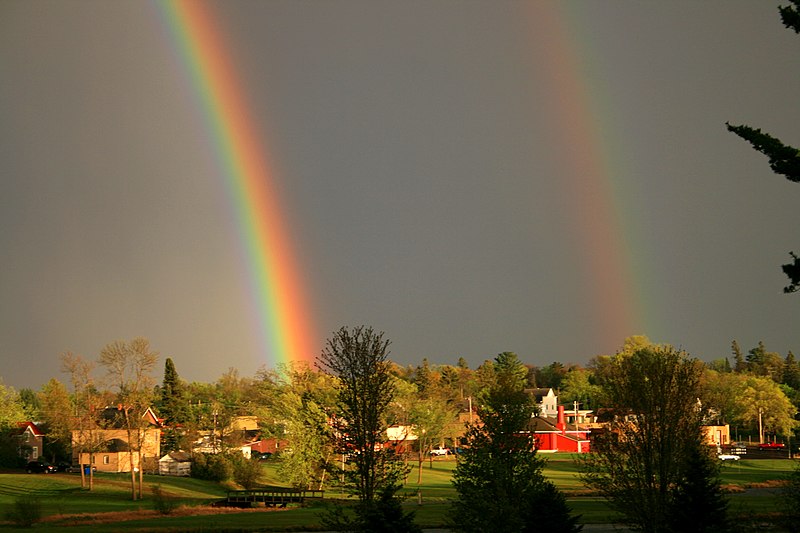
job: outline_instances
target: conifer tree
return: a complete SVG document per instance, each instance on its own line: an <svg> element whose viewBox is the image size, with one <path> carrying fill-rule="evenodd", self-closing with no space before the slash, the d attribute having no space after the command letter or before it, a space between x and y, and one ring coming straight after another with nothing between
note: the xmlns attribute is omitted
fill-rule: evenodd
<svg viewBox="0 0 800 533"><path fill-rule="evenodd" d="M180 449L181 431L178 426L187 423L188 409L185 396L184 386L178 374L172 359L166 358L159 405L159 414L164 420L166 426L163 431L162 438L162 452L168 452Z"/></svg>
<svg viewBox="0 0 800 533"><path fill-rule="evenodd" d="M469 426L466 446L454 471L453 482L458 494L449 514L454 531L481 533L542 531L565 532L581 531L576 518L572 516L563 495L543 475L544 460L536 454L535 439L528 426L535 408L533 400L524 390L524 381L518 371L516 356L507 352L498 357L495 362L500 362L495 385L480 398L479 415L481 423Z"/></svg>
<svg viewBox="0 0 800 533"><path fill-rule="evenodd" d="M800 182L800 150L792 146L787 145L778 139L758 129L745 125L733 125L726 123L727 129L748 142L757 150L768 157L770 168L776 173L782 175L792 182ZM782 23L788 28L800 34L800 0L789 0L791 5L779 7ZM793 261L782 266L783 273L790 279L790 284L783 289L785 293L800 291L800 258L794 252L790 252Z"/></svg>
<svg viewBox="0 0 800 533"><path fill-rule="evenodd" d="M747 363L736 340L733 339L731 348L734 359L734 372L739 373L744 373L747 369Z"/></svg>

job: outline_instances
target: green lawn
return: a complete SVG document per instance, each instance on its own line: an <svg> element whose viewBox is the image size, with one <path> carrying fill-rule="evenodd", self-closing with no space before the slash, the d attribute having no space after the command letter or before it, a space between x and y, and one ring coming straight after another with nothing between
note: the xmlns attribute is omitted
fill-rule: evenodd
<svg viewBox="0 0 800 533"><path fill-rule="evenodd" d="M226 488L219 484L187 478L145 476L145 499L140 502L130 501L129 475L100 473L95 477L95 490L91 492L81 489L79 474L32 475L24 474L0 474L0 520L4 520L7 511L19 495L32 494L40 499L45 515L57 517L86 513L153 509L152 485L159 485L168 497L188 506L207 506L211 501L225 497ZM312 530L321 528L321 516L326 505L347 496L326 486L326 501L305 507L265 513L246 512L222 515L165 517L120 521L114 523L68 527L70 532L135 530L182 531L271 531ZM722 470L723 485L750 489L731 494L731 510L740 516L762 515L776 510L775 481L790 473L795 464L789 460L745 460L724 464ZM411 463L412 470L402 491L405 507L416 512L417 522L426 527L444 526L449 502L456 495L450 480L455 463L453 457L423 464L422 481L419 485L417 463ZM602 499L587 492L579 480L573 455L568 454L547 455L548 462L544 473L567 495L568 502L583 523L605 523L614 521L614 517ZM282 486L281 479L274 463L266 463L261 482L266 485ZM65 528L65 523L38 524L34 529ZM14 530L7 524L0 527L0 532Z"/></svg>

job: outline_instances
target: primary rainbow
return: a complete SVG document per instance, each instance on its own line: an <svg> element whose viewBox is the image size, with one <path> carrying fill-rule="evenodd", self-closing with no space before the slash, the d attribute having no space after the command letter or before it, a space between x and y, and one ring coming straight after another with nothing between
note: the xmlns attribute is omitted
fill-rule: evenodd
<svg viewBox="0 0 800 533"><path fill-rule="evenodd" d="M244 89L233 66L224 35L207 3L189 0L166 0L155 3L169 27L171 37L185 66L200 105L206 126L213 139L213 146L221 172L232 198L246 252L266 357L274 364L313 360L315 354L312 347L315 337L291 243L291 237L285 225L274 185L275 177L257 129L251 120Z"/></svg>

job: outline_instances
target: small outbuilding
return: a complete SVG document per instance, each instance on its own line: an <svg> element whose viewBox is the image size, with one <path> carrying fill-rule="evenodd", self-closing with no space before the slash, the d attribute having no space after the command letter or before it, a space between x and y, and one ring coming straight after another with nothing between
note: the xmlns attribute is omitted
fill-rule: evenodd
<svg viewBox="0 0 800 533"><path fill-rule="evenodd" d="M182 476L190 476L191 472L191 457L189 453L184 451L175 451L167 454L159 460L159 475Z"/></svg>

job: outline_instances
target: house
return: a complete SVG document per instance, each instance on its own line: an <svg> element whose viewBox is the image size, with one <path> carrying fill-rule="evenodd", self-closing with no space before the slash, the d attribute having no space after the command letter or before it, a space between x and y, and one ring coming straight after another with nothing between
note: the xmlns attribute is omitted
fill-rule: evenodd
<svg viewBox="0 0 800 533"><path fill-rule="evenodd" d="M159 475L182 476L191 476L191 457L189 453L184 451L175 451L167 454L160 458L158 462L159 470Z"/></svg>
<svg viewBox="0 0 800 533"><path fill-rule="evenodd" d="M564 406L557 406L557 414L556 418L539 415L532 418L529 427L534 433L538 452L562 452L585 453L590 451L589 430L575 423L567 423Z"/></svg>
<svg viewBox="0 0 800 533"><path fill-rule="evenodd" d="M224 450L239 448L245 457L250 458L251 454L250 444L256 440L259 433L257 416L236 416L231 419L230 423L220 429L198 431L198 438L192 446L192 452L211 454L219 453Z"/></svg>
<svg viewBox="0 0 800 533"><path fill-rule="evenodd" d="M388 444L397 454L402 454L411 451L411 443L418 440L418 437L415 432L413 426L403 425L392 425L386 429Z"/></svg>
<svg viewBox="0 0 800 533"><path fill-rule="evenodd" d="M537 388L533 389L526 389L526 391L534 397L541 416L548 417L557 417L558 411L558 398L552 388Z"/></svg>
<svg viewBox="0 0 800 533"><path fill-rule="evenodd" d="M160 451L161 423L151 408L147 408L141 416L143 422L140 436L141 442L141 450L132 450L128 440L128 432L124 427L121 407L106 407L101 414L99 428L72 430L73 463L92 464L99 472L131 472L130 458L133 454L134 468L141 463L144 472L156 472Z"/></svg>
<svg viewBox="0 0 800 533"><path fill-rule="evenodd" d="M17 427L14 433L19 442L18 447L20 456L27 461L31 461L39 459L42 455L43 449L43 440L44 434L35 423L29 421L17 423Z"/></svg>
<svg viewBox="0 0 800 533"><path fill-rule="evenodd" d="M723 425L706 425L702 426L705 442L710 445L714 445L718 447L731 444L730 433L730 428L728 424Z"/></svg>
<svg viewBox="0 0 800 533"><path fill-rule="evenodd" d="M271 438L265 438L267 439L262 439L249 443L252 452L256 452L262 455L265 454L274 454L286 448L289 442L283 439Z"/></svg>

